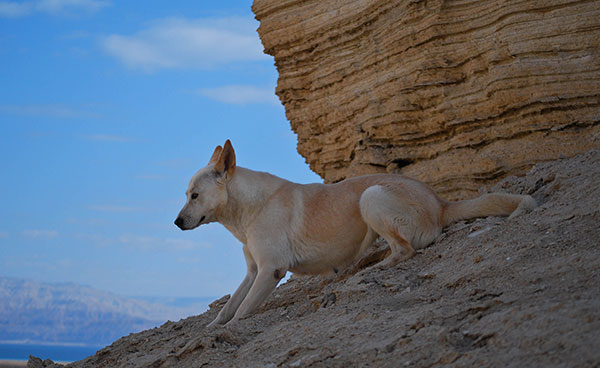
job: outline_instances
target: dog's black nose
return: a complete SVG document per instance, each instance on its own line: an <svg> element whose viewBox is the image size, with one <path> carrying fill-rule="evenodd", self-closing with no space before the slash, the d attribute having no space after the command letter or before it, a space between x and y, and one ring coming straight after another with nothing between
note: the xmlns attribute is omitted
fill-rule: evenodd
<svg viewBox="0 0 600 368"><path fill-rule="evenodd" d="M183 226L184 222L183 218L179 217L178 216L174 222L174 224L178 227L183 230Z"/></svg>

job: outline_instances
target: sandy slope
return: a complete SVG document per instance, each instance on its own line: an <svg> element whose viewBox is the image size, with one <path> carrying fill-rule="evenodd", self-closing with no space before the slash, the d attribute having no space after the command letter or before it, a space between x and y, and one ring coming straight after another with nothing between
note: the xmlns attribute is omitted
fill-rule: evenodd
<svg viewBox="0 0 600 368"><path fill-rule="evenodd" d="M75 367L190 367L213 366L262 367L418 367L441 366L471 367L476 366L511 367L538 366L600 366L600 149L574 158L538 165L524 177L504 179L494 190L533 194L541 205L532 212L515 219L491 218L454 224L431 246L419 252L415 257L393 269L350 271L334 278L314 277L294 278L277 289L257 313L229 328L206 329L205 325L215 317L226 298L214 303L208 312L121 339L91 357L70 366ZM373 248L372 260L381 256L383 244ZM45 366L41 361L30 360L30 366Z"/></svg>

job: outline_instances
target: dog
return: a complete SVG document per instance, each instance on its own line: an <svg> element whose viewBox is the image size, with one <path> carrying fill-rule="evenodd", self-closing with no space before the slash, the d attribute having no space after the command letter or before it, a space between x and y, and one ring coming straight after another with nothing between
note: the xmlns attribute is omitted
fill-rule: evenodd
<svg viewBox="0 0 600 368"><path fill-rule="evenodd" d="M186 191L187 201L175 220L175 225L182 230L190 230L207 223L220 222L242 243L247 269L246 277L209 326L232 323L254 312L276 287L287 271L302 274L321 274L335 272L356 262L363 251L380 236L388 242L391 253L375 267L391 267L415 255L415 250L427 246L442 232L443 228L458 220L489 216L516 216L535 207L537 202L530 196L494 193L483 195L475 199L452 202L444 200L425 184L405 176L392 174L376 174L350 178L334 184L297 184L264 172L259 172L236 166L236 158L232 143L228 139L223 146L216 147L207 165L193 176Z"/></svg>

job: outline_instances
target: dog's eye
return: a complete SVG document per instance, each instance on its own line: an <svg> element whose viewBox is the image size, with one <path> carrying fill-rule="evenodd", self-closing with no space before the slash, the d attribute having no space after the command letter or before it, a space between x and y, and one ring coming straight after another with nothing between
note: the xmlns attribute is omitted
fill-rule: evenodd
<svg viewBox="0 0 600 368"><path fill-rule="evenodd" d="M198 193L192 193L191 198L192 199L196 199L198 197Z"/></svg>

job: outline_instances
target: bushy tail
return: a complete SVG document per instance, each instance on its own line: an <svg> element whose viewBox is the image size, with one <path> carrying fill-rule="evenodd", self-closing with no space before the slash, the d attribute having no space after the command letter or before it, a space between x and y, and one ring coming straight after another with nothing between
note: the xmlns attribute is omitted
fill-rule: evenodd
<svg viewBox="0 0 600 368"><path fill-rule="evenodd" d="M493 216L506 216L510 215L509 219L531 210L537 206L536 201L530 195L518 195L499 193L493 193L489 194L485 194L475 199L452 202L446 202L446 206L443 218L444 227L456 221L480 217Z"/></svg>

